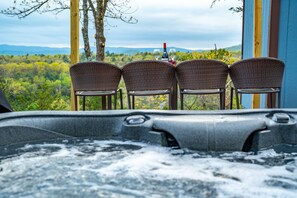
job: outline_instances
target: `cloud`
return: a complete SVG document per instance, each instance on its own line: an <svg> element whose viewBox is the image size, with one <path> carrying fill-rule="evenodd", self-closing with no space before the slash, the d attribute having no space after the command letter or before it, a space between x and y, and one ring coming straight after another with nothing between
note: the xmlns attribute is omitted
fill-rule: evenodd
<svg viewBox="0 0 297 198"><path fill-rule="evenodd" d="M16 17L11 17L4 15L0 15L0 21L1 25L0 34L0 43L3 44L23 45L42 46L55 46L59 47L70 46L70 26L69 11L65 11L57 15L55 15L50 13L42 14L35 13L23 19L19 19ZM0 10L7 8L8 4L4 5L1 1Z"/></svg>
<svg viewBox="0 0 297 198"><path fill-rule="evenodd" d="M163 42L167 42L169 46L181 47L194 49L213 48L215 42L220 47L225 47L241 43L241 27L242 19L240 14L234 14L228 10L231 6L238 5L238 0L219 1L213 8L210 8L212 0L164 0L160 1L154 0L131 0L132 10L136 10L131 15L138 19L138 24L127 24L118 20L109 19L108 22L113 26L107 26L105 30L105 34L107 41L107 46L147 47L161 47ZM2 15L0 15L0 21L1 25L0 34L0 43L30 45L55 46L69 46L70 38L70 25L69 12L64 12L58 15L46 14L35 14L25 19L20 20ZM90 31L91 45L94 45L94 30ZM0 10L8 6L1 2Z"/></svg>
<svg viewBox="0 0 297 198"><path fill-rule="evenodd" d="M218 2L213 8L210 8L212 0L205 0L201 1L193 0L165 0L161 1L133 0L133 7L138 9L133 15L139 20L138 24L131 25L122 23L118 21L112 21L111 24L116 24L117 28L110 28L106 33L108 44L112 46L122 46L126 40L126 45L143 47L147 46L154 47L161 46L163 41L167 41L168 45L191 48L213 48L214 42L218 44L219 47L225 47L238 44L241 42L241 35L242 19L240 14L233 14L228 10L231 6L238 5L238 0Z"/></svg>

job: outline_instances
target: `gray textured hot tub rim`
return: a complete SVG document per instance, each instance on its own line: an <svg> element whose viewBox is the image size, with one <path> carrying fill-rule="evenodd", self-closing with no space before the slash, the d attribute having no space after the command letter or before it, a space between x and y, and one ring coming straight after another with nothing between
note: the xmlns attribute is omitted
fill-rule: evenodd
<svg viewBox="0 0 297 198"><path fill-rule="evenodd" d="M297 130L296 125L297 113L297 109L274 109L272 110L254 110L210 111L174 111L138 110L96 111L81 111L77 112L65 111L39 111L13 112L0 114L0 147L4 147L16 144L59 139L92 137L101 140L112 139L116 139L138 141L167 146L183 148L200 151L256 151L272 147L287 146L297 146Z"/></svg>

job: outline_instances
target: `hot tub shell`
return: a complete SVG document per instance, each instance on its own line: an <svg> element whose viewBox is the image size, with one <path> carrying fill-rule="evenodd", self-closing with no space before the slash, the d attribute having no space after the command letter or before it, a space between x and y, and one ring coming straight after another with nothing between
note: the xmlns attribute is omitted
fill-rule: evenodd
<svg viewBox="0 0 297 198"><path fill-rule="evenodd" d="M38 111L16 112L4 113L0 114L0 147L6 147L11 145L59 139L76 138L93 138L101 140L112 139L139 141L166 146L190 149L200 151L257 151L269 148L296 148L297 142L297 129L296 127L297 109L275 109L273 110L263 110L209 111L160 111L144 110L90 111L81 112L59 111Z"/></svg>

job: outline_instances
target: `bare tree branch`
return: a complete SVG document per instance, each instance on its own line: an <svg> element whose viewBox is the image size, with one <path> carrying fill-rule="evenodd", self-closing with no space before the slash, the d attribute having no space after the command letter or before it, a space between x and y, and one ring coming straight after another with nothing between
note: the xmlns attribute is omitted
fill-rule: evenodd
<svg viewBox="0 0 297 198"><path fill-rule="evenodd" d="M80 10L82 14L82 30L83 38L85 46L85 52L87 57L90 57L90 49L88 32L89 28L89 21L93 21L96 32L95 38L96 40L96 54L97 60L104 60L105 40L104 31L105 23L108 18L118 19L127 23L137 23L137 21L134 17L129 15L134 14L134 11L130 12L131 8L129 4L131 0L80 0L82 7ZM15 16L21 19L26 17L34 13L51 13L58 14L65 10L70 9L70 0L14 0L14 4L6 9L0 11L0 13L5 15L14 17ZM88 17L91 13L92 18Z"/></svg>
<svg viewBox="0 0 297 198"><path fill-rule="evenodd" d="M243 5L235 7L230 7L229 10L234 12L235 13L241 13L243 10ZM213 0L211 6L211 8L218 2L222 1L220 0ZM243 0L238 0L238 1L243 3Z"/></svg>
<svg viewBox="0 0 297 198"><path fill-rule="evenodd" d="M4 14L8 16L16 16L20 19L24 18L36 12L41 14L44 13L53 12L51 13L57 14L63 11L63 10L70 9L69 5L66 4L61 1L55 0L22 0L19 4L17 0L14 0L14 5L4 10L1 10L0 13Z"/></svg>

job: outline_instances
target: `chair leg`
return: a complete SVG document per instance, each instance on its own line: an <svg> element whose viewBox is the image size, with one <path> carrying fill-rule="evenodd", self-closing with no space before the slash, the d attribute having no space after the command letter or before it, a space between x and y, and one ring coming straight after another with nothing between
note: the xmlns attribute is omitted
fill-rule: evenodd
<svg viewBox="0 0 297 198"><path fill-rule="evenodd" d="M182 92L180 92L181 104L181 110L185 109L183 107L184 103L183 105L184 101L183 102L184 98L183 99L184 96Z"/></svg>
<svg viewBox="0 0 297 198"><path fill-rule="evenodd" d="M233 108L233 91L234 91L233 87L231 87L230 94L230 110L234 109Z"/></svg>
<svg viewBox="0 0 297 198"><path fill-rule="evenodd" d="M220 91L222 91L220 88L219 99L219 109L222 110L223 106L222 96L222 92Z"/></svg>
<svg viewBox="0 0 297 198"><path fill-rule="evenodd" d="M170 92L168 96L168 106L169 110L172 110L171 100L172 98L172 93Z"/></svg>
<svg viewBox="0 0 297 198"><path fill-rule="evenodd" d="M78 96L74 94L74 99L75 111L78 111Z"/></svg>
<svg viewBox="0 0 297 198"><path fill-rule="evenodd" d="M268 94L270 93L266 94L266 98L270 99L269 100L269 106L271 106L267 108L273 108L273 98L271 97L277 97L272 95L275 95L273 94Z"/></svg>
<svg viewBox="0 0 297 198"><path fill-rule="evenodd" d="M114 98L114 108L116 111L117 107L117 91L115 91Z"/></svg>
<svg viewBox="0 0 297 198"><path fill-rule="evenodd" d="M225 108L225 89L220 90L222 91L220 94L220 98L221 104L220 102L221 106L221 110L224 110Z"/></svg>
<svg viewBox="0 0 297 198"><path fill-rule="evenodd" d="M131 101L130 97L132 97L128 94L130 93L127 94L128 104L128 108L131 109Z"/></svg>
<svg viewBox="0 0 297 198"><path fill-rule="evenodd" d="M110 95L107 96L108 100L108 110L111 110L112 108L112 96Z"/></svg>
<svg viewBox="0 0 297 198"><path fill-rule="evenodd" d="M224 89L223 96L223 108L225 111L226 107L226 89Z"/></svg>
<svg viewBox="0 0 297 198"><path fill-rule="evenodd" d="M85 96L83 96L83 111L85 111Z"/></svg>
<svg viewBox="0 0 297 198"><path fill-rule="evenodd" d="M106 110L107 108L106 101L107 103L106 99L106 95L101 95L101 102L102 110Z"/></svg>
<svg viewBox="0 0 297 198"><path fill-rule="evenodd" d="M121 109L123 109L123 100L122 93L122 89L119 89L120 95L120 101Z"/></svg>
<svg viewBox="0 0 297 198"><path fill-rule="evenodd" d="M236 101L237 109L241 108L239 106L239 94L237 90L235 88Z"/></svg>
<svg viewBox="0 0 297 198"><path fill-rule="evenodd" d="M277 93L278 95L278 108L281 108L281 90Z"/></svg>
<svg viewBox="0 0 297 198"><path fill-rule="evenodd" d="M132 109L135 109L135 97L136 96L132 95Z"/></svg>

